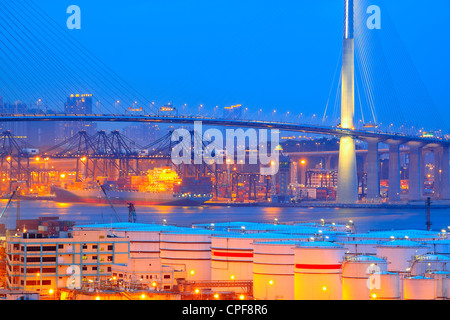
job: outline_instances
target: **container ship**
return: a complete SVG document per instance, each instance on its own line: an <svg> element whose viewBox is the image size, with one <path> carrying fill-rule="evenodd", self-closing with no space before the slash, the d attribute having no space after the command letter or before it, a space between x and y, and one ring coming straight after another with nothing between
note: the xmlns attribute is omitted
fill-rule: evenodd
<svg viewBox="0 0 450 320"><path fill-rule="evenodd" d="M54 201L61 202L100 203L107 203L110 201L115 204L125 204L132 203L138 205L198 206L203 204L212 198L212 183L210 178L206 177L186 177L182 179L178 177L177 173L169 168L158 168L148 171L146 176L129 176L125 178L120 178L116 180L110 180L100 177L97 182L71 183L61 187L53 186L52 191L55 196ZM103 191L98 184L102 185L107 195Z"/></svg>

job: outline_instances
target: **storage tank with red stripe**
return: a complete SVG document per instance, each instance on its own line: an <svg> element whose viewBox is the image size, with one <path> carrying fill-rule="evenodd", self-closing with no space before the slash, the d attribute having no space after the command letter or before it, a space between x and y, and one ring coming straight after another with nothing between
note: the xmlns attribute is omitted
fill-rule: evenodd
<svg viewBox="0 0 450 320"><path fill-rule="evenodd" d="M213 235L211 241L211 279L222 281L236 280L253 281L253 243L257 241L295 240L302 241L307 241L308 237L273 233L228 233L220 235Z"/></svg>
<svg viewBox="0 0 450 320"><path fill-rule="evenodd" d="M173 266L176 271L175 278L183 278L189 281L211 280L211 231L186 228L179 228L178 230L168 231L161 232L160 248L161 263L164 265Z"/></svg>
<svg viewBox="0 0 450 320"><path fill-rule="evenodd" d="M380 285L380 274L387 271L387 261L374 256L366 255L356 255L352 256L348 256L344 261L342 267L342 276L343 300L370 300L370 289Z"/></svg>
<svg viewBox="0 0 450 320"><path fill-rule="evenodd" d="M267 242L254 242L253 247L253 294L254 298L264 300L294 300L294 249L298 241L269 241Z"/></svg>
<svg viewBox="0 0 450 320"><path fill-rule="evenodd" d="M299 243L294 249L294 257L295 267L294 271L295 289L295 300L342 300L341 268L346 249L341 245L329 242L321 241Z"/></svg>

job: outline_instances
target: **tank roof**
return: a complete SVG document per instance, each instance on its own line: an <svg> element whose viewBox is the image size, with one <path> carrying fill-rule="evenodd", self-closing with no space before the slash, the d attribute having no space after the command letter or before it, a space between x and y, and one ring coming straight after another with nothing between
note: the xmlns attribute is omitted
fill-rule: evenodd
<svg viewBox="0 0 450 320"><path fill-rule="evenodd" d="M225 233L214 235L213 236L213 237L220 238L236 238L257 239L309 239L309 237L301 236L297 235L293 235L278 233L269 233L271 232L263 233L248 233L228 232L230 233Z"/></svg>
<svg viewBox="0 0 450 320"><path fill-rule="evenodd" d="M423 276L424 275L419 275L417 276L407 277L404 279L417 280L431 280L434 278Z"/></svg>
<svg viewBox="0 0 450 320"><path fill-rule="evenodd" d="M342 241L340 240L335 242L342 245L349 244L379 244L385 241L381 240L365 239L364 239L362 240L358 240Z"/></svg>
<svg viewBox="0 0 450 320"><path fill-rule="evenodd" d="M421 261L450 261L450 257L445 255L437 254L425 254L415 257L416 260Z"/></svg>
<svg viewBox="0 0 450 320"><path fill-rule="evenodd" d="M378 245L380 247L425 247L423 244L415 241L407 240L402 240L396 239L398 240L395 240L384 242Z"/></svg>
<svg viewBox="0 0 450 320"><path fill-rule="evenodd" d="M376 256L370 255L356 255L354 256L350 256L346 258L348 260L346 261L359 262L382 262L387 260L380 258Z"/></svg>
<svg viewBox="0 0 450 320"><path fill-rule="evenodd" d="M74 229L80 228L81 229L105 229L123 231L155 231L172 230L176 230L181 228L179 227L170 225L150 224L135 223L131 223L125 222L127 223L115 223L95 224L83 225L75 226Z"/></svg>
<svg viewBox="0 0 450 320"><path fill-rule="evenodd" d="M366 233L354 234L350 234L349 237L355 238L366 238L391 239L389 238L402 239L409 238L415 239L426 238L430 238L439 237L439 232L420 230L391 230L389 231L370 231Z"/></svg>
<svg viewBox="0 0 450 320"><path fill-rule="evenodd" d="M345 248L341 245L336 243L325 241L311 241L309 242L301 242L297 244L297 247L308 248L336 248L343 249Z"/></svg>
<svg viewBox="0 0 450 320"><path fill-rule="evenodd" d="M299 243L301 241L291 240L281 240L279 241L257 241L253 243L256 244L273 245L295 245Z"/></svg>

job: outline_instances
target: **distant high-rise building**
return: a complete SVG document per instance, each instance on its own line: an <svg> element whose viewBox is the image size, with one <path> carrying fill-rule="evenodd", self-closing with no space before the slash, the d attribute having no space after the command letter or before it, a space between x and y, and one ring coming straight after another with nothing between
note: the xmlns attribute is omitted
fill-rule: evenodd
<svg viewBox="0 0 450 320"><path fill-rule="evenodd" d="M137 124L128 126L123 129L123 134L132 140L138 145L143 147L158 139L161 135L161 130L159 126L155 124Z"/></svg>
<svg viewBox="0 0 450 320"><path fill-rule="evenodd" d="M92 114L92 94L73 94L68 98L64 109L65 113L72 114ZM66 122L62 123L63 140L72 137L81 131L87 131L88 134L95 134L97 128L95 123L88 121L78 122Z"/></svg>
<svg viewBox="0 0 450 320"><path fill-rule="evenodd" d="M2 132L6 131L10 131L17 139L27 139L27 127L26 122L10 122L4 123L0 122L0 128ZM0 113L5 114L10 114L27 113L27 105L20 101L17 101L13 103L4 103L1 101L0 109Z"/></svg>
<svg viewBox="0 0 450 320"><path fill-rule="evenodd" d="M66 113L77 114L87 114L92 113L92 95L90 94L75 94L77 95L72 94L71 96L67 98L67 102L65 105L65 111Z"/></svg>

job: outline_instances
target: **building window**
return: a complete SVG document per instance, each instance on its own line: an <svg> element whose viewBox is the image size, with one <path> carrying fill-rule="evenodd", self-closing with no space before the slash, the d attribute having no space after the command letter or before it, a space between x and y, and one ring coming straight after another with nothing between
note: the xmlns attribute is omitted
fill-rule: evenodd
<svg viewBox="0 0 450 320"><path fill-rule="evenodd" d="M27 268L26 270L28 274L35 274L40 273L40 268Z"/></svg>
<svg viewBox="0 0 450 320"><path fill-rule="evenodd" d="M64 245L63 244L59 244L58 247L58 249L64 249Z"/></svg>
<svg viewBox="0 0 450 320"><path fill-rule="evenodd" d="M42 271L44 273L56 273L56 268L43 268Z"/></svg>
<svg viewBox="0 0 450 320"><path fill-rule="evenodd" d="M56 246L43 246L42 252L43 251L56 251Z"/></svg>
<svg viewBox="0 0 450 320"><path fill-rule="evenodd" d="M108 251L112 251L113 249L113 245L108 245Z"/></svg>
<svg viewBox="0 0 450 320"><path fill-rule="evenodd" d="M164 275L164 277L163 275L164 279L169 279L172 277L169 275Z"/></svg>
<svg viewBox="0 0 450 320"><path fill-rule="evenodd" d="M83 271L87 271L87 266L83 265L82 268Z"/></svg>
<svg viewBox="0 0 450 320"><path fill-rule="evenodd" d="M41 257L27 257L27 263L37 263L41 261L40 258Z"/></svg>
<svg viewBox="0 0 450 320"><path fill-rule="evenodd" d="M92 271L97 271L97 266L93 266L92 269Z"/></svg>
<svg viewBox="0 0 450 320"><path fill-rule="evenodd" d="M96 250L98 247L98 245L92 245L92 249Z"/></svg>
<svg viewBox="0 0 450 320"><path fill-rule="evenodd" d="M87 249L87 245L85 244L84 243L82 247L84 250Z"/></svg>
<svg viewBox="0 0 450 320"><path fill-rule="evenodd" d="M108 256L107 259L108 262L112 262L113 261L113 257L112 256Z"/></svg>
<svg viewBox="0 0 450 320"><path fill-rule="evenodd" d="M42 262L56 262L56 257L42 257Z"/></svg>
<svg viewBox="0 0 450 320"><path fill-rule="evenodd" d="M97 260L97 255L93 255L92 258L93 260Z"/></svg>

